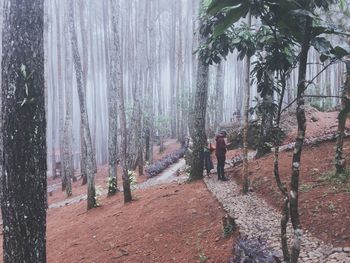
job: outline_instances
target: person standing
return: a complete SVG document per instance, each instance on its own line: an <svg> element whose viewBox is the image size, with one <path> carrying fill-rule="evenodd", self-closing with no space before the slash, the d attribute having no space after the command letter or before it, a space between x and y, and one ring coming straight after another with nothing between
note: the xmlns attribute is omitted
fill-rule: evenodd
<svg viewBox="0 0 350 263"><path fill-rule="evenodd" d="M217 164L217 168L218 180L226 181L229 180L225 177L224 173L224 169L226 158L227 144L226 146L225 138L227 134L226 131L222 131L217 135L216 140L216 150Z"/></svg>
<svg viewBox="0 0 350 263"><path fill-rule="evenodd" d="M207 172L206 176L210 177L210 172L213 168L214 169L213 163L211 157L212 152L216 150L208 139L208 143L204 148L204 165L205 169Z"/></svg>

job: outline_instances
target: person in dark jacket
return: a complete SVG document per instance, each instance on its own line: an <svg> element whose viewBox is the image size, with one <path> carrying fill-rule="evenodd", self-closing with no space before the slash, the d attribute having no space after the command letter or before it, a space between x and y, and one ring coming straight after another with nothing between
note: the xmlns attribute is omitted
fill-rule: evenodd
<svg viewBox="0 0 350 263"><path fill-rule="evenodd" d="M226 135L227 135L226 131L223 131L219 133L216 138L216 150L217 164L217 168L218 180L226 181L228 180L224 175L224 169L226 158L226 154L227 148L225 140Z"/></svg>

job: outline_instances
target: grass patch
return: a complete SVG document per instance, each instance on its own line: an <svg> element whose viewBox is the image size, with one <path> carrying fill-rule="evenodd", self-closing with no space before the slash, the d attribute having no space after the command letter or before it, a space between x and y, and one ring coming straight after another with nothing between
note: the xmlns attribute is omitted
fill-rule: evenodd
<svg viewBox="0 0 350 263"><path fill-rule="evenodd" d="M324 184L328 184L331 192L336 193L343 191L350 194L350 169L346 169L346 170L343 174L337 175L336 174L334 170L323 173L319 178L319 182Z"/></svg>
<svg viewBox="0 0 350 263"><path fill-rule="evenodd" d="M336 208L333 202L330 201L328 204L328 209L329 209L331 213L335 213L336 212Z"/></svg>
<svg viewBox="0 0 350 263"><path fill-rule="evenodd" d="M316 186L312 184L303 184L299 187L299 191L304 193L308 192L314 188Z"/></svg>
<svg viewBox="0 0 350 263"><path fill-rule="evenodd" d="M334 170L323 173L320 177L320 181L323 182L327 182L332 183L338 185L342 185L350 181L350 169L346 169L344 173L339 175L336 175L336 173Z"/></svg>

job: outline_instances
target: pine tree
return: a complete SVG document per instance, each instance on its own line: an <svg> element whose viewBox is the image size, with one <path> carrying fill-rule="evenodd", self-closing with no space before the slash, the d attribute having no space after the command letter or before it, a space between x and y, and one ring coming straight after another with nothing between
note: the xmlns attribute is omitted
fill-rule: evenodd
<svg viewBox="0 0 350 263"><path fill-rule="evenodd" d="M1 203L3 222L3 259L4 263L17 262L46 262L46 194L47 190L46 177L47 168L46 159L46 135L44 61L43 31L44 9L44 0L10 0L5 3L4 18L3 45L2 76L2 92L3 148L4 152L3 157L2 190Z"/></svg>

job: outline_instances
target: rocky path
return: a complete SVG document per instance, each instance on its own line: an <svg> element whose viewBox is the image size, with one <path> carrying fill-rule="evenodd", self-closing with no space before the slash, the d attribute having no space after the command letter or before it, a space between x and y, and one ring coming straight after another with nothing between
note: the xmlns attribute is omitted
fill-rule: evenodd
<svg viewBox="0 0 350 263"><path fill-rule="evenodd" d="M279 256L282 258L281 250L279 232L280 234L280 222L281 214L277 211L269 206L265 201L253 194L243 196L240 192L240 187L232 180L226 182L218 181L214 175L210 178L206 177L204 180L208 188L223 206L226 211L231 217L235 218L241 234L250 238L256 238L260 237L267 241L268 246L279 253ZM335 248L314 237L308 231L304 232L301 253L299 262L310 263L350 263L350 248ZM288 233L292 234L292 229L289 225Z"/></svg>

